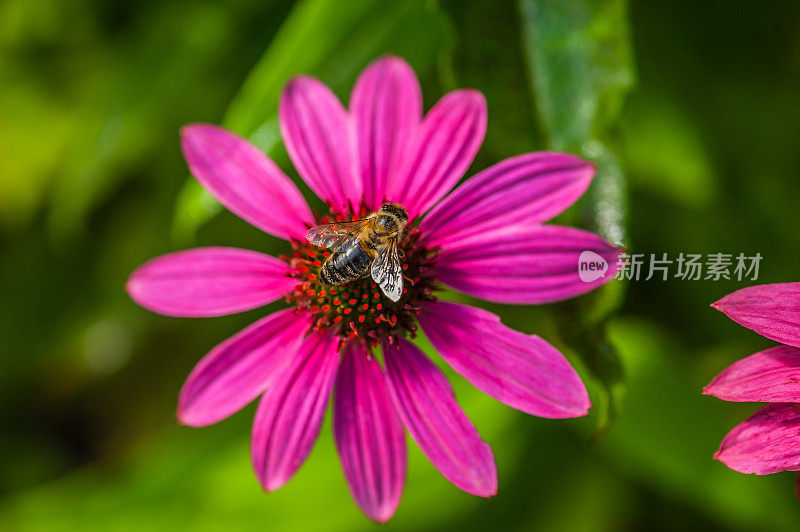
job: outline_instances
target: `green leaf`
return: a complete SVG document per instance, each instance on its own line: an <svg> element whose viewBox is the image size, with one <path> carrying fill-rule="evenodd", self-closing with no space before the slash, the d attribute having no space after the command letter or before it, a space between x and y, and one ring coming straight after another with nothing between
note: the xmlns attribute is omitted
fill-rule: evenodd
<svg viewBox="0 0 800 532"><path fill-rule="evenodd" d="M519 0L523 44L531 81L531 92L543 132L551 149L575 152L593 161L597 168L597 174L589 191L580 204L581 220L568 220L586 226L612 242L625 242L625 212L626 190L624 177L615 149L615 127L626 95L634 80L627 24L627 3L623 0ZM612 282L589 295L557 306L565 342L576 350L603 386L605 393L600 406L600 430L604 429L613 417L622 392L623 373L613 345L605 340L605 319L620 303L624 291L619 282Z"/></svg>
<svg viewBox="0 0 800 532"><path fill-rule="evenodd" d="M531 89L541 126L551 149L576 152L597 163L598 171L590 193L587 225L611 241L624 242L624 225L625 183L615 152L614 131L625 98L634 81L627 22L627 4L625 0L519 0L523 40L531 82Z"/></svg>
<svg viewBox="0 0 800 532"><path fill-rule="evenodd" d="M348 93L361 70L380 55L391 53L404 57L421 76L440 64L447 65L443 55L449 50L453 39L450 24L435 2L423 0L407 0L399 2L387 2L380 0L360 0L348 3L346 8L337 0L304 0L295 6L262 57L255 66L232 101L222 122L224 126L248 138L274 158L287 170L288 161L284 154L278 153L277 109L281 89L292 76L302 73L319 77L341 97ZM186 184L176 207L173 226L173 238L183 243L192 239L197 229L219 211L220 206L210 210L198 207L198 202L206 202L206 197L198 192L198 186L191 178Z"/></svg>
<svg viewBox="0 0 800 532"><path fill-rule="evenodd" d="M589 140L605 136L606 130L616 122L624 99L634 80L627 25L627 4L625 0L520 0L524 45L531 77L534 97L542 125L553 149L574 150Z"/></svg>

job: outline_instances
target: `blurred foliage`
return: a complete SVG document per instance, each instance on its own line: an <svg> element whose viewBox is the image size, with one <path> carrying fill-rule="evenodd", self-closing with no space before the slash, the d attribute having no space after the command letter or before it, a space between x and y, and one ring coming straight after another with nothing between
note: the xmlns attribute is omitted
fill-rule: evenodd
<svg viewBox="0 0 800 532"><path fill-rule="evenodd" d="M308 463L287 487L266 496L249 470L248 443L253 406L214 427L198 430L177 426L173 415L178 388L195 362L212 346L279 304L233 317L181 321L152 315L130 303L122 288L129 271L148 258L184 245L224 244L281 253L284 244L255 230L190 189L178 144L178 129L195 120L223 123L252 138L294 176L276 133L275 106L282 82L297 71L317 75L345 100L359 69L384 52L404 55L421 75L427 108L452 87L473 86L486 94L490 111L488 135L471 172L519 152L552 147L599 158L599 178L590 196L561 220L603 228L603 193L615 209L625 204L623 189L597 185L625 174L629 189L627 233L618 238L640 253L762 253L761 282L797 280L799 211L800 115L800 4L786 1L731 2L580 0L337 2L330 1L242 0L224 3L202 0L115 2L100 0L4 0L0 10L0 530L132 530L373 529L349 499L327 425ZM621 302L603 337L619 355L619 370L627 375L618 418L596 445L587 445L602 413L571 421L540 420L513 411L482 395L447 369L460 401L496 454L500 478L499 496L487 501L463 494L443 480L413 444L404 501L388 529L622 530L657 529L795 530L800 514L789 474L758 477L736 474L710 458L725 432L755 409L699 395L713 375L734 360L770 344L707 308L710 303L744 282L630 282L624 302L614 293L579 298L573 306L514 307L484 304L512 327L549 338L573 358L582 376L599 371L581 351L601 345L594 328ZM589 380L591 398L601 407L603 387ZM638 84L631 88L634 55Z"/></svg>

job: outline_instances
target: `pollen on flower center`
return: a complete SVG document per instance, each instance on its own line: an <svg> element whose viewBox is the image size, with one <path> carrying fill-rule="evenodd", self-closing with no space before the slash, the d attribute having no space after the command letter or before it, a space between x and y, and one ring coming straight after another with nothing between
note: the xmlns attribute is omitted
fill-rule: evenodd
<svg viewBox="0 0 800 532"><path fill-rule="evenodd" d="M409 227L408 233L399 246L403 270L403 292L399 301L393 302L382 293L380 288L368 274L361 278L341 286L328 285L320 282L320 268L332 254L332 250L318 248L305 241L291 240L293 254L281 257L291 266L291 275L299 279L295 290L286 297L288 303L313 314L313 321L315 330L335 328L343 339L361 338L375 345L382 340L400 336L413 338L417 332L416 317L420 311L422 302L436 301L433 293L438 286L434 278L430 275L431 263L436 251L419 245L420 233L418 229ZM363 207L357 215L330 215L317 218L320 224L360 219L369 214Z"/></svg>

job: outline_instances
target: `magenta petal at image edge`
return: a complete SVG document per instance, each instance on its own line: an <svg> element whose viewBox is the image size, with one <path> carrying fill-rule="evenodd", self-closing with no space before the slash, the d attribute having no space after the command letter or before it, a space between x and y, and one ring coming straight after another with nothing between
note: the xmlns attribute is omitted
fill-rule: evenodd
<svg viewBox="0 0 800 532"><path fill-rule="evenodd" d="M800 471L800 282L759 285L742 289L726 296L712 305L738 323L765 337L785 344L766 349L736 362L724 370L704 389L704 393L728 401L769 403L728 433L714 457L738 472L762 475L785 471ZM796 490L800 485L798 476Z"/></svg>
<svg viewBox="0 0 800 532"><path fill-rule="evenodd" d="M179 394L178 419L188 426L204 426L221 421L258 398L252 433L252 466L264 490L273 491L287 483L307 458L320 431L330 396L333 400L333 432L345 479L355 502L373 520L384 523L394 515L402 495L407 470L406 430L439 472L462 491L486 498L497 493L497 472L492 451L459 406L443 372L411 341L420 327L444 361L478 389L515 409L544 418L571 418L587 415L590 402L584 383L565 357L544 339L508 328L495 314L469 305L439 301L435 294L443 284L474 297L498 303L528 305L556 302L589 292L614 277L619 249L591 232L544 223L568 208L587 190L596 170L574 154L538 151L512 157L474 175L452 190L471 164L483 140L487 122L486 101L480 92L464 88L444 95L424 116L419 82L410 66L398 57L384 57L371 64L358 78L347 109L323 83L307 75L291 79L282 92L278 113L281 133L291 160L305 184L328 205L329 213L315 215L292 180L259 149L226 129L201 123L182 129L182 150L194 177L230 211L266 233L288 241L286 256L274 257L259 252L226 247L198 248L160 256L137 269L126 284L129 295L141 306L167 316L197 317L224 316L284 300L290 307L262 318L211 350L192 371ZM410 230L401 244L404 287L399 302L388 300L368 277L335 287L321 284L318 271L331 252L311 246L303 237L312 225L360 219L386 201L397 202L408 211ZM577 261L583 251L593 251L610 264L606 274L590 283L580 280Z"/></svg>

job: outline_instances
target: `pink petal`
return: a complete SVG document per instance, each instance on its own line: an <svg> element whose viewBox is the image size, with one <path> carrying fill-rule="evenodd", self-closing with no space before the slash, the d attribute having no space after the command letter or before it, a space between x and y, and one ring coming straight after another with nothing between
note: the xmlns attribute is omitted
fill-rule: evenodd
<svg viewBox="0 0 800 532"><path fill-rule="evenodd" d="M361 175L364 186L364 200L370 209L376 210L384 199L388 178L397 171L420 123L422 110L422 96L419 83L413 70L403 59L388 55L372 63L360 76L351 95L350 106L358 141Z"/></svg>
<svg viewBox="0 0 800 532"><path fill-rule="evenodd" d="M126 290L134 301L143 307L163 315L183 317L202 317L227 315L259 307L276 300L288 293L297 285L297 280L288 276L289 268L285 262L265 254L243 249L220 247L207 247L187 250L160 256L144 264L132 273L126 285Z"/></svg>
<svg viewBox="0 0 800 532"><path fill-rule="evenodd" d="M617 268L618 250L595 234L572 228L549 225L531 225L527 227L521 224L477 234L450 244L436 256L434 271L440 281L460 291L489 301L519 304L539 304L559 301L588 292L613 278ZM599 271L596 277L582 279L579 269L579 261L584 252L590 252L592 260L607 266L605 272Z"/></svg>
<svg viewBox="0 0 800 532"><path fill-rule="evenodd" d="M419 322L433 346L450 366L480 390L511 407L537 416L549 418L569 418L587 415L590 403L587 391L578 374L560 352L538 336L520 333L502 325L499 317L482 309L454 303L440 302L425 305Z"/></svg>
<svg viewBox="0 0 800 532"><path fill-rule="evenodd" d="M711 306L721 311L738 323L770 339L800 348L800 282L759 285L742 289L723 297Z"/></svg>
<svg viewBox="0 0 800 532"><path fill-rule="evenodd" d="M427 457L442 475L459 488L474 495L488 497L497 494L497 473L491 448L480 437L475 428L456 402L453 390L444 375L416 346L401 338L393 345L384 344L384 359L394 403L407 429Z"/></svg>
<svg viewBox="0 0 800 532"><path fill-rule="evenodd" d="M360 344L351 341L344 351L336 384L333 414L334 434L344 473L353 498L369 518L378 522L387 522L395 512L401 498L406 472L407 458L403 427L392 405L385 377L377 360Z"/></svg>
<svg viewBox="0 0 800 532"><path fill-rule="evenodd" d="M571 154L550 152L539 152L526 154L504 160L468 179L445 199L431 210L419 226L426 244L445 246L450 243L486 230L521 222L529 225L546 221L560 213L575 202L587 189L595 172L594 167L589 163Z"/></svg>
<svg viewBox="0 0 800 532"><path fill-rule="evenodd" d="M720 460L730 468L738 472L762 475L785 471L796 471L800 469L800 405L779 403L766 405L744 422L735 427L724 439L714 458Z"/></svg>
<svg viewBox="0 0 800 532"><path fill-rule="evenodd" d="M310 209L294 183L263 153L247 141L221 127L205 124L193 124L182 128L182 149L191 172L204 187L208 190L230 211L265 232L284 239L294 238L302 240L308 226L314 222Z"/></svg>
<svg viewBox="0 0 800 532"><path fill-rule="evenodd" d="M195 366L180 391L178 411L178 417L181 423L192 426L203 426L215 423L240 410L264 391L271 379L290 362L296 354L298 346L311 323L307 314L298 314L292 309L285 309L261 319L214 348Z"/></svg>
<svg viewBox="0 0 800 532"><path fill-rule="evenodd" d="M312 333L303 343L286 368L265 391L259 404L254 421L251 444L251 455L253 467L259 481L266 491L273 491L284 485L296 472L308 456L319 433L339 363L338 337L330 333L323 334Z"/></svg>
<svg viewBox="0 0 800 532"><path fill-rule="evenodd" d="M758 402L791 402L800 403L800 349L787 346L776 346L738 361L727 368L714 379L704 390L704 394L712 395L727 401Z"/></svg>
<svg viewBox="0 0 800 532"><path fill-rule="evenodd" d="M464 89L451 92L444 96L426 115L415 137L402 170L391 178L387 190L388 199L404 204L411 219L425 212L449 192L466 171L479 149L485 135L487 120L486 101L481 93L475 90Z"/></svg>
<svg viewBox="0 0 800 532"><path fill-rule="evenodd" d="M363 189L355 146L355 133L349 116L336 96L320 81L308 76L297 76L288 83L282 92L279 105L279 119L282 136L289 154L300 176L318 196L342 212L348 209L348 201L355 206L360 205Z"/></svg>

